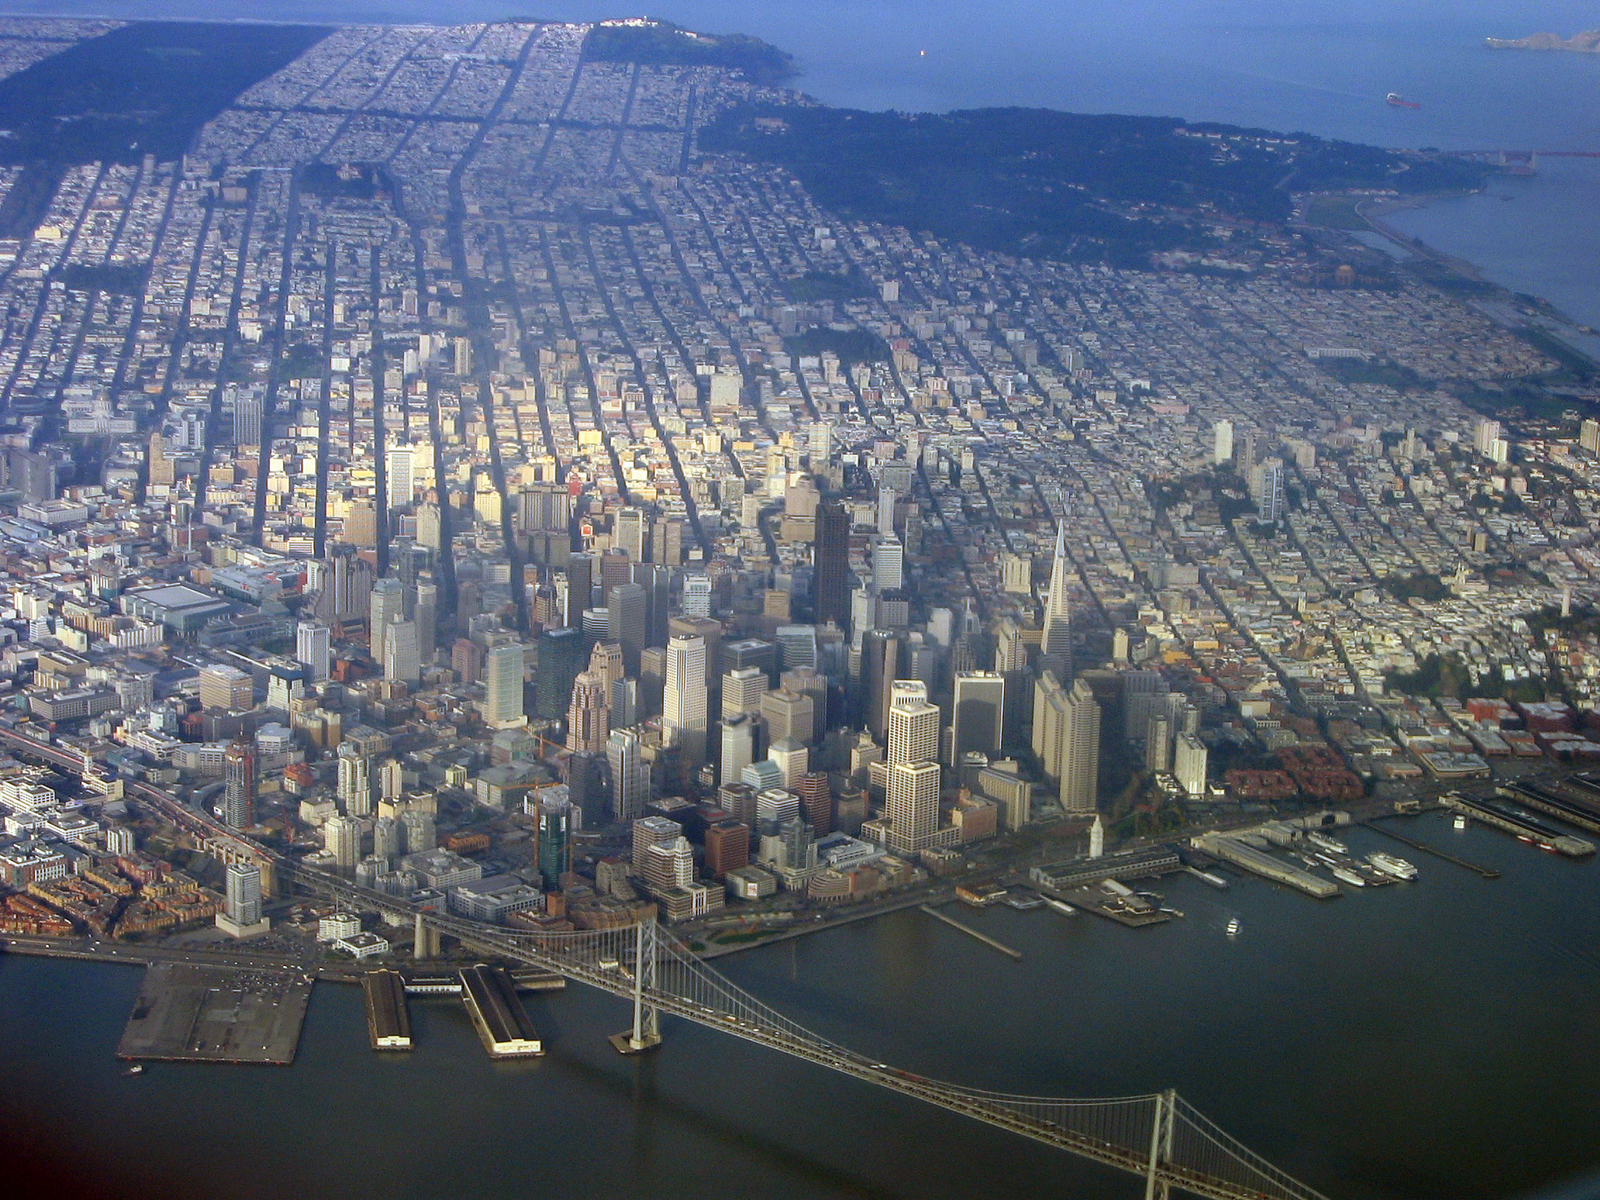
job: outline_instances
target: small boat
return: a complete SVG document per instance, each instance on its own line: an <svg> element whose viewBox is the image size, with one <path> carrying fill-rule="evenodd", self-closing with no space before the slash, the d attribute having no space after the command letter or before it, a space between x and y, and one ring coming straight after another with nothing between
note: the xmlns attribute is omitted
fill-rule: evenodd
<svg viewBox="0 0 1600 1200"><path fill-rule="evenodd" d="M144 1065L136 1063L127 1067L122 1073L126 1076L134 1076L141 1075L145 1070Z"/></svg>
<svg viewBox="0 0 1600 1200"><path fill-rule="evenodd" d="M1228 922L1225 932L1228 937L1237 937L1240 931L1240 923L1237 917L1232 917Z"/></svg>
<svg viewBox="0 0 1600 1200"><path fill-rule="evenodd" d="M1073 917L1077 915L1077 910L1072 906L1062 901L1052 898L1045 898L1045 904L1053 910L1065 917Z"/></svg>
<svg viewBox="0 0 1600 1200"><path fill-rule="evenodd" d="M1412 109L1419 109L1422 107L1420 103L1408 100L1399 94L1394 92L1389 92L1386 97L1386 102L1391 106Z"/></svg>
<svg viewBox="0 0 1600 1200"><path fill-rule="evenodd" d="M1467 825L1467 818L1465 814L1459 813L1455 815L1453 822L1453 828L1458 831L1466 829Z"/></svg>

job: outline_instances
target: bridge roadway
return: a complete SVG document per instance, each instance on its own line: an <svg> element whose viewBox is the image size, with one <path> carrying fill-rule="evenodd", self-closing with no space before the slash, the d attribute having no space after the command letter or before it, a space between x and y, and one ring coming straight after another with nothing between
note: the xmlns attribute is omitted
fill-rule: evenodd
<svg viewBox="0 0 1600 1200"><path fill-rule="evenodd" d="M522 935L430 910L307 867L275 852L161 789L140 781L124 780L126 792L151 805L186 829L250 857L281 880L372 910L408 914L468 945L521 964L548 970L633 1002L637 1026L639 1006L694 1022L1144 1178L1146 1200L1167 1197L1173 1187L1208 1200L1325 1200L1320 1194L1272 1167L1170 1093L1091 1100L1014 1096L958 1087L890 1067L813 1034L721 977L653 925L582 935ZM92 768L82 756L0 726L0 740L76 774ZM624 954L634 945L645 948L648 929L648 957L643 981L623 966ZM586 958L550 951L562 941L590 950ZM682 992L658 985L663 974L674 974ZM1174 1156L1174 1133L1182 1134L1178 1154Z"/></svg>
<svg viewBox="0 0 1600 1200"><path fill-rule="evenodd" d="M1324 1200L1318 1193L1261 1164L1287 1186L1265 1190L1245 1188L1222 1176L1172 1161L1159 1161L1152 1173L1153 1150L1075 1129L1049 1116L1110 1106L1126 1108L1144 1130L1160 1118L1160 1105L1179 1103L1169 1094L1123 1097L1112 1100L1063 1100L1003 1095L958 1087L891 1067L832 1043L781 1018L771 1024L747 1018L767 1009L763 1004L744 1017L649 983L637 989L633 973L619 957L613 967L549 952L550 935L523 935L434 911L421 911L395 897L370 891L324 873L301 868L285 868L284 878L360 907L419 913L427 924L465 944L513 962L548 970L632 1002L639 998L648 1007L822 1066L1144 1178L1158 1196L1174 1187L1209 1200L1280 1197L1296 1200ZM729 983L718 990L743 995ZM632 930L615 931L632 940ZM710 970L696 961L694 966L710 975Z"/></svg>

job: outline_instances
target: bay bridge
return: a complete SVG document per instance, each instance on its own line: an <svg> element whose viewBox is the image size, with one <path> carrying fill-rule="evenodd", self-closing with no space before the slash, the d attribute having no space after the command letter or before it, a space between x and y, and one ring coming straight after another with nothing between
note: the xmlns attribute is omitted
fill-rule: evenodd
<svg viewBox="0 0 1600 1200"><path fill-rule="evenodd" d="M633 1026L611 1040L624 1052L645 1050L659 1043L661 1013L687 1020L1139 1176L1144 1182L1146 1200L1168 1197L1173 1189L1210 1200L1318 1200L1326 1199L1254 1153L1172 1091L1107 1098L1055 1098L995 1092L931 1079L882 1063L805 1028L712 969L652 919L617 929L550 933L524 933L423 909L319 870L280 864L283 877L306 889L359 908L408 915L474 949L517 964L541 968L630 1001Z"/></svg>
<svg viewBox="0 0 1600 1200"><path fill-rule="evenodd" d="M631 1003L632 1027L611 1039L623 1053L642 1052L660 1044L660 1015L667 1014L907 1096L1139 1177L1147 1200L1166 1200L1174 1190L1210 1200L1327 1200L1322 1195L1254 1153L1172 1091L1104 1098L1062 1098L1003 1093L932 1079L883 1063L809 1030L727 979L650 919L615 929L563 932L523 932L469 920L354 884L353 880L306 866L220 824L213 816L148 783L118 780L123 794L151 806L223 855L253 860L282 887L292 884L360 911L377 912L454 938L467 948L516 964L551 971ZM77 754L0 725L0 743L85 776L94 768Z"/></svg>

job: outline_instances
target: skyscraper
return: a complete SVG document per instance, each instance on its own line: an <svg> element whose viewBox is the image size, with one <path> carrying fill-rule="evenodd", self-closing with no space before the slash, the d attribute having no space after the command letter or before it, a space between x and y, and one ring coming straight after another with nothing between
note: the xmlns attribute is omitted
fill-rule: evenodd
<svg viewBox="0 0 1600 1200"><path fill-rule="evenodd" d="M905 586L904 549L898 537L891 534L886 536L880 534L873 539L871 559L874 586L880 592L899 589Z"/></svg>
<svg viewBox="0 0 1600 1200"><path fill-rule="evenodd" d="M226 867L224 909L216 924L235 937L245 937L266 931L270 927L263 917L263 903L260 868L253 863L235 862Z"/></svg>
<svg viewBox="0 0 1600 1200"><path fill-rule="evenodd" d="M1002 676L993 672L976 671L959 674L954 678L951 765L958 764L966 752L977 752L989 756L997 755L1004 739L1005 681Z"/></svg>
<svg viewBox="0 0 1600 1200"><path fill-rule="evenodd" d="M310 681L315 684L327 681L331 672L331 632L326 625L313 621L299 621L296 628L296 660L307 667Z"/></svg>
<svg viewBox="0 0 1600 1200"><path fill-rule="evenodd" d="M676 635L669 639L666 651L666 676L663 697L663 733L668 734L683 748L686 760L693 767L705 760L708 698L705 676L706 644L702 638Z"/></svg>
<svg viewBox="0 0 1600 1200"><path fill-rule="evenodd" d="M813 615L818 625L833 621L839 628L848 632L850 615L848 556L849 548L850 520L841 502L830 500L819 505L816 516L813 587Z"/></svg>
<svg viewBox="0 0 1600 1200"><path fill-rule="evenodd" d="M934 844L938 823L941 772L937 763L929 761L895 763L889 767L885 814L891 823L889 845L898 852L914 853Z"/></svg>
<svg viewBox="0 0 1600 1200"><path fill-rule="evenodd" d="M650 766L643 758L639 738L632 730L620 729L611 732L607 745L607 755L612 781L614 818L620 821L636 820L642 816L650 794Z"/></svg>
<svg viewBox="0 0 1600 1200"><path fill-rule="evenodd" d="M743 769L756 760L758 724L749 714L737 714L720 722L720 759L719 782L724 784L740 780Z"/></svg>
<svg viewBox="0 0 1600 1200"><path fill-rule="evenodd" d="M516 642L493 647L486 653L484 719L492 728L501 729L526 725L523 694L524 655L522 646Z"/></svg>
<svg viewBox="0 0 1600 1200"><path fill-rule="evenodd" d="M611 679L600 649L605 643L597 643L589 668L577 676L574 683L568 714L567 747L575 753L602 753L610 736L610 703Z"/></svg>
<svg viewBox="0 0 1600 1200"><path fill-rule="evenodd" d="M1213 462L1218 465L1230 462L1233 456L1233 425L1231 420L1223 419L1216 422L1214 426L1214 437Z"/></svg>
<svg viewBox="0 0 1600 1200"><path fill-rule="evenodd" d="M561 876L572 870L571 836L574 829L574 817L581 817L581 811L568 799L551 798L540 800L538 807L538 865L546 891L559 888Z"/></svg>
<svg viewBox="0 0 1600 1200"><path fill-rule="evenodd" d="M369 815L373 807L374 782L371 771L371 757L362 753L353 743L346 742L339 745L337 752L337 794L342 808L346 815L357 817Z"/></svg>
<svg viewBox="0 0 1600 1200"><path fill-rule="evenodd" d="M225 783L222 817L225 824L235 829L245 829L254 825L256 818L257 781L256 776L257 759L253 747L247 742L237 741L229 745L224 755Z"/></svg>
<svg viewBox="0 0 1600 1200"><path fill-rule="evenodd" d="M817 733L814 701L810 695L783 688L765 693L760 697L759 710L766 725L770 739L775 742L784 738L793 738L804 744L815 740Z"/></svg>
<svg viewBox="0 0 1600 1200"><path fill-rule="evenodd" d="M648 633L649 597L644 587L636 583L624 583L612 589L608 606L608 638L621 645L626 674L637 676L639 669L640 655L647 645Z"/></svg>
<svg viewBox="0 0 1600 1200"><path fill-rule="evenodd" d="M1262 524L1275 523L1284 513L1284 466L1281 460L1271 459L1262 465L1257 498L1257 519Z"/></svg>
<svg viewBox="0 0 1600 1200"><path fill-rule="evenodd" d="M1070 567L1065 545L1065 524L1059 524L1054 551L1049 589L1046 597L1043 627L1041 638L1041 652L1062 662L1061 679L1070 679L1072 675L1072 641L1070 603L1067 580Z"/></svg>
<svg viewBox="0 0 1600 1200"><path fill-rule="evenodd" d="M333 859L335 869L343 873L352 872L359 858L360 838L360 826L356 819L341 814L329 819L324 826L325 847Z"/></svg>
<svg viewBox="0 0 1600 1200"><path fill-rule="evenodd" d="M566 715L575 678L583 666L584 637L576 627L545 630L538 639L537 648L538 661L536 679L536 715L542 720L558 720Z"/></svg>
<svg viewBox="0 0 1600 1200"><path fill-rule="evenodd" d="M383 666L385 677L414 684L421 679L421 653L416 622L396 617L389 625L383 640L384 652Z"/></svg>
<svg viewBox="0 0 1600 1200"><path fill-rule="evenodd" d="M234 442L236 446L261 446L262 440L263 397L255 392L235 393L233 404L234 423Z"/></svg>
<svg viewBox="0 0 1600 1200"><path fill-rule="evenodd" d="M645 515L642 510L635 508L621 508L616 514L613 533L613 545L625 551L631 563L640 563L646 561L645 547L647 524Z"/></svg>
<svg viewBox="0 0 1600 1200"><path fill-rule="evenodd" d="M386 498L388 508L392 510L409 507L413 497L413 451L409 443L389 448L386 455Z"/></svg>
<svg viewBox="0 0 1600 1200"><path fill-rule="evenodd" d="M387 576L372 583L369 598L369 650L374 660L381 665L387 663L387 640L391 624L398 618L403 618L404 601L403 584L399 578Z"/></svg>
<svg viewBox="0 0 1600 1200"><path fill-rule="evenodd" d="M890 765L936 760L938 756L940 719L939 709L927 700L926 686L918 680L900 680L892 685L893 692L889 708L886 762Z"/></svg>
<svg viewBox="0 0 1600 1200"><path fill-rule="evenodd" d="M756 667L740 667L723 674L721 688L721 714L724 720L744 714L754 713L760 710L762 695L767 690L768 678L762 670Z"/></svg>

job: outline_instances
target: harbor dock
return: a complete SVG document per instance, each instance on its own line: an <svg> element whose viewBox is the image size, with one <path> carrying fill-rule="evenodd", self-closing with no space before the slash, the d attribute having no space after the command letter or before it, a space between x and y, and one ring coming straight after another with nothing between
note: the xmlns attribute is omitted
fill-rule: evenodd
<svg viewBox="0 0 1600 1200"><path fill-rule="evenodd" d="M369 1035L373 1050L411 1050L413 1046L404 978L395 970L377 970L365 974L362 979Z"/></svg>
<svg viewBox="0 0 1600 1200"><path fill-rule="evenodd" d="M1572 857L1584 857L1595 853L1596 846L1587 840L1566 834L1494 801L1470 797L1458 792L1451 792L1442 797L1443 803L1448 807L1492 827L1500 829L1543 849Z"/></svg>
<svg viewBox="0 0 1600 1200"><path fill-rule="evenodd" d="M1021 953L933 908L926 904L921 904L919 909L935 918L1018 961L1023 957Z"/></svg>
<svg viewBox="0 0 1600 1200"><path fill-rule="evenodd" d="M149 966L117 1050L118 1058L134 1060L241 1063L289 1065L293 1060L314 980L305 972L289 969L256 969L211 965L160 962Z"/></svg>
<svg viewBox="0 0 1600 1200"><path fill-rule="evenodd" d="M461 996L490 1058L507 1058L537 1056L543 1053L542 1044L522 1005L510 974L504 968L480 963L460 969Z"/></svg>
<svg viewBox="0 0 1600 1200"><path fill-rule="evenodd" d="M1204 834L1194 840L1196 847L1215 857L1270 880L1290 886L1319 899L1331 898L1340 894L1339 885L1233 838L1217 834Z"/></svg>

